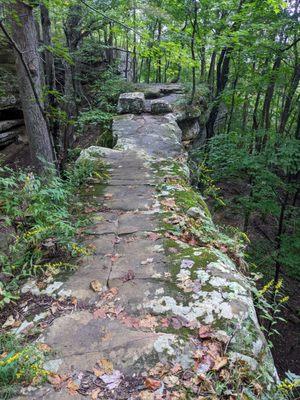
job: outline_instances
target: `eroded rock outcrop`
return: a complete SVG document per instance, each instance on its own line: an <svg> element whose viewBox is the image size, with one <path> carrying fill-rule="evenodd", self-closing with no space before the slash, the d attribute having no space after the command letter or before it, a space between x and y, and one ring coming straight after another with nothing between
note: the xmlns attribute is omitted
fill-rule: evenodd
<svg viewBox="0 0 300 400"><path fill-rule="evenodd" d="M16 141L26 141L25 134L25 129L21 107L18 92L17 83L15 77L16 72L15 69L13 52L10 48L0 45L0 113L0 149Z"/></svg>
<svg viewBox="0 0 300 400"><path fill-rule="evenodd" d="M71 296L76 299L79 309L58 317L39 339L49 345L53 351L45 367L60 374L71 374L77 385L80 399L100 387L99 396L105 399L218 399L247 393L253 399L281 399L276 391L276 373L270 352L257 320L251 294L251 281L244 275L243 246L234 239L226 236L213 222L209 211L201 195L190 186L186 155L181 144L182 134L174 114L155 115L143 113L120 115L114 119L113 130L118 142L114 150L93 147L84 151L79 160L106 161L110 176L107 185L92 184L84 195L102 207L94 216L94 223L89 229L89 243L95 247L95 253L82 258L80 268L57 290L58 296ZM68 393L56 392L50 387L44 387L40 392L28 394L25 398L50 400L68 399ZM102 359L109 360L110 372L101 374ZM99 281L100 292L91 291L90 283L95 280ZM125 94L123 100L133 98Z"/></svg>

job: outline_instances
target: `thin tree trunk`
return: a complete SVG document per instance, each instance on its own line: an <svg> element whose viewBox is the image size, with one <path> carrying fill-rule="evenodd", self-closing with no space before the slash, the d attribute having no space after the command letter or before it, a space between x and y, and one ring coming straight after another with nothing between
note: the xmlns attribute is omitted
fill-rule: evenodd
<svg viewBox="0 0 300 400"><path fill-rule="evenodd" d="M296 64L295 67L290 87L286 95L286 96L283 109L281 115L279 130L279 133L284 133L285 129L288 119L290 115L290 111L293 97L296 91L299 84L300 76L300 64Z"/></svg>
<svg viewBox="0 0 300 400"><path fill-rule="evenodd" d="M198 11L197 0L193 0L194 8L194 13L193 17L194 17L192 24L191 48L191 56L194 64L192 68L192 91L191 95L190 104L192 104L194 100L195 96L196 88L196 68L195 63L196 59L195 50L195 41L197 29L197 23Z"/></svg>
<svg viewBox="0 0 300 400"><path fill-rule="evenodd" d="M230 131L232 120L234 110L235 102L235 96L236 88L239 76L237 75L233 83L233 88L232 86L233 92L231 100L231 105L229 115L229 119L227 129L227 133L231 132Z"/></svg>
<svg viewBox="0 0 300 400"><path fill-rule="evenodd" d="M132 61L133 69L133 82L136 83L137 79L137 48L136 50L137 43L136 30L135 32L136 26L136 6L134 3L133 14L133 24L134 28L133 39L133 63Z"/></svg>
<svg viewBox="0 0 300 400"><path fill-rule="evenodd" d="M49 115L49 123L50 129L54 139L55 148L58 155L60 146L59 129L59 123L57 119L52 116L52 112L58 105L54 92L56 89L55 73L55 69L53 53L48 49L44 48L44 64L45 81L48 91L47 96L46 109ZM44 4L40 4L41 19L42 33L42 39L44 47L52 47L51 32L51 23L48 8Z"/></svg>
<svg viewBox="0 0 300 400"><path fill-rule="evenodd" d="M271 103L273 96L275 87L276 79L276 73L278 70L281 64L281 57L277 56L273 65L270 81L268 86L266 92L264 100L262 115L262 121L261 125L267 130L269 130L271 126L270 111Z"/></svg>
<svg viewBox="0 0 300 400"><path fill-rule="evenodd" d="M160 20L158 22L158 32L157 41L159 49L159 56L158 60L157 73L156 82L158 83L162 82L162 60L160 52L161 33L162 28L162 24Z"/></svg>
<svg viewBox="0 0 300 400"><path fill-rule="evenodd" d="M205 81L206 63L206 59L205 54L206 52L205 45L204 43L201 47L200 54L201 67L200 68L200 77L203 82Z"/></svg>
<svg viewBox="0 0 300 400"><path fill-rule="evenodd" d="M25 124L29 139L31 157L38 171L44 171L49 167L53 168L55 157L47 122L43 108L44 106L42 99L42 72L40 68L40 63L38 51L38 40L32 7L18 0L10 4L12 15L19 17L12 19L13 40L20 53L16 50L16 64L19 83L20 95L24 117ZM38 103L35 98L35 93L38 98Z"/></svg>

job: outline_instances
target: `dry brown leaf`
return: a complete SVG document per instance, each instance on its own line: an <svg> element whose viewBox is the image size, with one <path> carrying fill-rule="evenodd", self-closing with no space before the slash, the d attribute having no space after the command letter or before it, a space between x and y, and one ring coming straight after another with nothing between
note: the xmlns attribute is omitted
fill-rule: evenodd
<svg viewBox="0 0 300 400"><path fill-rule="evenodd" d="M90 286L93 291L96 292L100 292L102 289L102 285L100 281L98 280L94 280L90 282Z"/></svg>
<svg viewBox="0 0 300 400"><path fill-rule="evenodd" d="M224 368L220 371L219 377L221 377L219 378L226 382L228 382L230 380L231 376L231 375L230 371Z"/></svg>
<svg viewBox="0 0 300 400"><path fill-rule="evenodd" d="M112 373L113 369L113 365L112 362L104 358L103 358L98 361L98 363L99 367L103 370L105 374L109 374Z"/></svg>
<svg viewBox="0 0 300 400"><path fill-rule="evenodd" d="M70 395L72 395L72 396L77 394L77 390L79 389L79 385L76 383L70 378L67 383L66 387Z"/></svg>
<svg viewBox="0 0 300 400"><path fill-rule="evenodd" d="M104 300L110 300L118 294L118 289L114 287L112 288L111 288L103 293L101 297Z"/></svg>
<svg viewBox="0 0 300 400"><path fill-rule="evenodd" d="M0 354L0 359L1 359L5 358L8 354L8 352L3 352L5 353Z"/></svg>
<svg viewBox="0 0 300 400"><path fill-rule="evenodd" d="M63 376L56 374L49 374L47 377L49 383L57 389L59 389L64 382L65 382L67 378L68 380L68 376L62 375Z"/></svg>
<svg viewBox="0 0 300 400"><path fill-rule="evenodd" d="M140 400L154 400L155 398L153 393L147 390L140 392L139 396Z"/></svg>
<svg viewBox="0 0 300 400"><path fill-rule="evenodd" d="M46 352L50 352L52 350L50 346L45 343L39 343L38 342L37 347L40 351Z"/></svg>
<svg viewBox="0 0 300 400"><path fill-rule="evenodd" d="M122 277L122 281L125 283L126 282L133 280L135 276L134 272L130 269L129 269L126 274Z"/></svg>
<svg viewBox="0 0 300 400"><path fill-rule="evenodd" d="M208 338L212 337L213 332L212 331L211 325L201 325L198 331L198 335L200 339Z"/></svg>
<svg viewBox="0 0 300 400"><path fill-rule="evenodd" d="M153 391L159 389L161 385L161 382L158 380L153 379L148 377L149 378L146 378L144 383L147 388Z"/></svg>
<svg viewBox="0 0 300 400"><path fill-rule="evenodd" d="M175 208L176 206L176 204L174 198L168 198L166 199L161 201L161 204L169 208Z"/></svg>
<svg viewBox="0 0 300 400"><path fill-rule="evenodd" d="M217 357L215 360L214 365L212 369L216 371L218 371L226 365L227 365L228 359L227 357Z"/></svg>
<svg viewBox="0 0 300 400"><path fill-rule="evenodd" d="M6 328L15 326L16 321L13 316L14 315L10 315L6 320L2 326L2 328Z"/></svg>
<svg viewBox="0 0 300 400"><path fill-rule="evenodd" d="M110 258L113 263L116 262L119 257L119 254L115 254L110 257Z"/></svg>
<svg viewBox="0 0 300 400"><path fill-rule="evenodd" d="M253 384L254 388L254 391L256 395L260 396L263 392L263 388L260 384L256 383Z"/></svg>
<svg viewBox="0 0 300 400"><path fill-rule="evenodd" d="M93 400L97 400L98 398L99 393L100 395L101 390L100 388L98 388L94 389L91 393L91 399Z"/></svg>
<svg viewBox="0 0 300 400"><path fill-rule="evenodd" d="M161 237L161 235L157 233L153 232L151 232L148 234L148 238L153 241L155 241Z"/></svg>
<svg viewBox="0 0 300 400"><path fill-rule="evenodd" d="M152 329L158 326L158 321L157 323L156 317L149 315L146 316L146 317L140 320L140 324L139 324L141 328L147 328Z"/></svg>
<svg viewBox="0 0 300 400"><path fill-rule="evenodd" d="M167 387L171 388L179 384L179 378L175 375L172 375L164 377L163 381L166 385Z"/></svg>
<svg viewBox="0 0 300 400"><path fill-rule="evenodd" d="M107 310L103 308L98 308L100 309L96 309L93 313L94 320L95 319L105 319L107 316Z"/></svg>
<svg viewBox="0 0 300 400"><path fill-rule="evenodd" d="M93 368L93 372L96 377L99 377L104 374L104 371L97 368Z"/></svg>

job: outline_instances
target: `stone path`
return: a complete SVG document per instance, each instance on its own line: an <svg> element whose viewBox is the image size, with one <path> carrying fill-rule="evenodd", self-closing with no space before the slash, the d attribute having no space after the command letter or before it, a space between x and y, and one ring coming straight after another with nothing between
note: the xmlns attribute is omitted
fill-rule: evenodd
<svg viewBox="0 0 300 400"><path fill-rule="evenodd" d="M176 208L170 195L172 189L183 190L178 178L186 180L185 156L181 146L181 133L174 114L152 115L146 112L140 115L126 114L115 118L113 130L118 139L116 149L110 150L94 147L83 152L82 158L97 158L101 156L109 164L110 178L106 187L95 185L88 194L103 210L96 215L94 225L89 228L89 242L95 246L95 254L82 258L80 267L63 286L63 292L76 298L87 307L62 316L56 319L41 339L53 349L47 368L58 374L72 374L73 379L81 388L81 394L70 394L70 390L54 391L50 385L20 398L54 400L77 399L86 398L91 381L96 382L92 371L103 357L114 365L112 374L121 374L123 384L99 398L118 399L140 398L154 399L151 390L148 397L134 397L132 393L143 389L144 374L159 361L180 363L182 369L189 368L193 363L193 354L199 346L198 339L186 340L185 327L197 333L200 317L207 323L218 322L218 340L228 340L230 332L237 332L233 322L240 325L241 336L246 336L242 325L245 320L246 331L251 327L253 335L247 349L235 350L236 357L240 356L257 368L257 359L262 357L272 364L265 351L265 343L259 329L247 283L230 260L217 249L209 248L211 252L206 254L205 272L196 261L207 247L201 248L190 239L184 243L176 239L176 232L166 234L169 222L164 220L165 216L173 218L169 211ZM99 294L91 290L90 284L94 279L101 283L102 290ZM211 223L209 215L204 206L202 212L196 204L195 212ZM197 280L192 280L191 267L196 264L199 271ZM172 163L177 158L183 167L178 171ZM177 95L168 95L167 102L176 101ZM163 386L158 389L157 396L163 396ZM208 287L209 280L214 278L214 287ZM222 296L225 287L230 296ZM164 200L167 210L163 209Z"/></svg>

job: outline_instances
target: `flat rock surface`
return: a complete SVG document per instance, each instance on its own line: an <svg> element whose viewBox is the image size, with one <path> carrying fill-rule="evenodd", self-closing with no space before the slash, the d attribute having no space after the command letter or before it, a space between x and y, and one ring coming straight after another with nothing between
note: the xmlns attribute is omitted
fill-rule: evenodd
<svg viewBox="0 0 300 400"><path fill-rule="evenodd" d="M197 247L191 240L179 241L176 236L180 234L180 223L185 217L175 215L174 234L166 233L171 214L162 210L162 203L170 210L177 210L171 191L183 191L179 178L183 172L170 167L174 159L185 159L181 144L181 133L173 114L161 116L144 113L140 115L127 114L116 117L113 124L113 130L118 139L116 151L105 151L105 160L109 166L110 179L106 185L94 185L84 194L103 209L94 215L93 223L86 230L87 243L94 246L95 252L80 259L80 268L59 288L78 301L78 308L55 319L39 339L53 349L47 362L52 373L67 374L79 384L85 394L92 395L88 388L103 387L103 382L96 377L99 360L107 360L113 365L111 373L120 375L127 386L120 383L107 394L94 398L115 399L142 399L142 397L131 397L130 384L138 391L144 388L142 374L147 377L148 370L159 362L180 363L181 368L190 368L193 363L193 354L201 344L197 336L186 342L184 329L199 328L200 320L210 324L216 321L219 335L227 335L226 331L232 332L231 321L240 321L241 337L247 336L251 324L258 348L263 348L263 338L259 330L248 286L244 279L228 256L213 247ZM90 398L76 393L71 396L68 390L57 391L47 385L37 391L26 394L17 399L32 399L61 400ZM95 157L103 155L101 148L94 148L86 155ZM175 87L159 89L171 96L181 88ZM98 283L99 291L92 290L91 283L94 279ZM210 221L205 209L198 217ZM83 385L86 376L94 381ZM211 232L216 228L209 221ZM158 188L165 185L161 190L159 199ZM248 324L242 329L243 320ZM150 396L143 399L155 399Z"/></svg>

